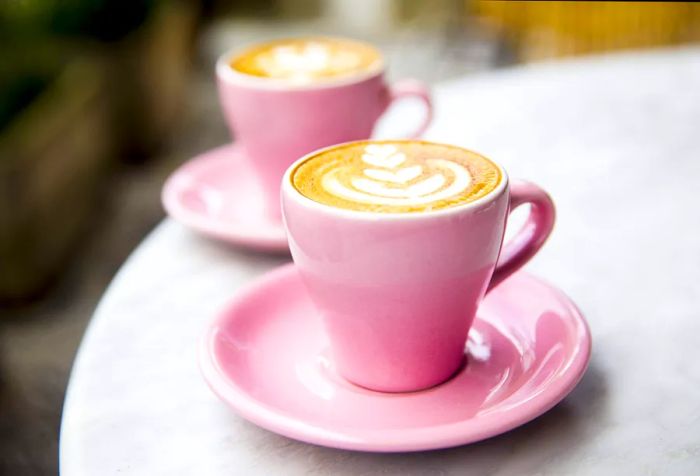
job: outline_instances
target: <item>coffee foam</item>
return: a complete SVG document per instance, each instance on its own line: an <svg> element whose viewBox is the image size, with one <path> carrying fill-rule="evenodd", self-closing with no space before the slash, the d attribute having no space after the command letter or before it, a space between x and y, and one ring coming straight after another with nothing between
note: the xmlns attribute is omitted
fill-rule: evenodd
<svg viewBox="0 0 700 476"><path fill-rule="evenodd" d="M370 71L378 68L382 61L380 53L370 45L357 41L335 38L311 37L274 41L252 47L230 60L230 67L241 73L263 78L280 79L299 83L318 81Z"/></svg>
<svg viewBox="0 0 700 476"><path fill-rule="evenodd" d="M418 141L367 141L347 144L323 151L299 164L291 174L292 184L301 194L317 202L345 209L391 213L416 212L442 209L477 200L495 189L502 179L500 169L489 160L473 152L454 146Z"/></svg>

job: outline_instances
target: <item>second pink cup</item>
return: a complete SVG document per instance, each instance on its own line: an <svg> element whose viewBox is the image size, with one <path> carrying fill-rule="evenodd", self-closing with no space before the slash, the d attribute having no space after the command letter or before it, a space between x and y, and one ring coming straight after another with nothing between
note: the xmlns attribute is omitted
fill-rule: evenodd
<svg viewBox="0 0 700 476"><path fill-rule="evenodd" d="M428 89L419 81L407 79L388 85L384 77L384 64L372 71L341 77L336 80L300 84L286 83L244 74L232 69L229 63L237 54L230 52L221 56L216 64L217 80L221 104L226 121L236 142L241 146L246 157L259 180L264 200L269 214L281 220L279 191L281 180L287 167L300 157L314 150L338 143L370 138L376 123L394 100L413 95L425 103L427 111L412 137L420 136L430 123L432 116L432 105Z"/></svg>

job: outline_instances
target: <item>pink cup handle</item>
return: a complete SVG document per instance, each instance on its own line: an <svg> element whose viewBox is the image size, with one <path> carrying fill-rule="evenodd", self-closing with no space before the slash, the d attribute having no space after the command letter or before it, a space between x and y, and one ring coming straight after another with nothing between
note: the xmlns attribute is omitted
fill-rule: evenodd
<svg viewBox="0 0 700 476"><path fill-rule="evenodd" d="M432 121L433 115L433 107L431 97L428 88L420 81L413 79L402 79L389 86L389 106L397 100L407 97L416 97L423 101L425 105L426 111L424 119L418 128L414 133L409 135L410 138L417 138L423 135Z"/></svg>
<svg viewBox="0 0 700 476"><path fill-rule="evenodd" d="M509 212L523 204L531 203L531 209L526 222L516 235L503 247L493 275L488 287L487 292L492 289L521 267L536 254L551 233L555 218L555 207L549 195L543 190L532 183L521 181L513 181L510 186L510 205Z"/></svg>

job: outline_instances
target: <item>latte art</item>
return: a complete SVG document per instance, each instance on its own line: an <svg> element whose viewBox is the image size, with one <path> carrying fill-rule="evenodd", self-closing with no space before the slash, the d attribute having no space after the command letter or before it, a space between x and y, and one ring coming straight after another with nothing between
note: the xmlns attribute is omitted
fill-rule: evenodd
<svg viewBox="0 0 700 476"><path fill-rule="evenodd" d="M280 40L255 46L244 52L231 61L231 67L239 72L255 76L299 82L310 82L369 71L381 65L381 54L369 45L351 40L332 38L297 38L299 39Z"/></svg>
<svg viewBox="0 0 700 476"><path fill-rule="evenodd" d="M493 190L500 181L500 171L495 165L483 157L461 148L418 141L383 141L354 143L333 148L312 157L298 166L292 176L293 185L304 195L316 201L348 209L384 212L406 212L439 209L475 200Z"/></svg>
<svg viewBox="0 0 700 476"><path fill-rule="evenodd" d="M424 164L402 166L408 158L394 145L369 144L365 147L361 159L365 164L379 168L367 168L362 170L362 176L355 176L346 168L335 169L322 177L322 185L325 190L334 196L352 201L374 205L412 206L423 205L448 198L463 192L471 184L471 175L465 166L447 160L436 158L426 159Z"/></svg>

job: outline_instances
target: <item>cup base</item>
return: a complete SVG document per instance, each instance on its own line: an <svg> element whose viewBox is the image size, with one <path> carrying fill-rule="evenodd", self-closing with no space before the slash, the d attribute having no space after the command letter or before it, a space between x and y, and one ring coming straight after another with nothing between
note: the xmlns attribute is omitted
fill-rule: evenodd
<svg viewBox="0 0 700 476"><path fill-rule="evenodd" d="M447 383L462 371L466 367L468 356L463 353L461 357L458 361L456 366L450 367L449 372L441 372L434 378L427 381L417 382L408 382L396 383L397 379L393 379L395 383L391 384L373 383L369 382L363 383L362 379L354 379L350 377L346 377L339 371L338 375L349 383L356 386L370 391L383 393L396 394L407 394L425 391L439 387Z"/></svg>

